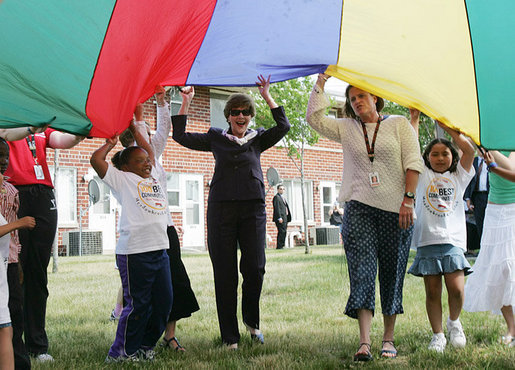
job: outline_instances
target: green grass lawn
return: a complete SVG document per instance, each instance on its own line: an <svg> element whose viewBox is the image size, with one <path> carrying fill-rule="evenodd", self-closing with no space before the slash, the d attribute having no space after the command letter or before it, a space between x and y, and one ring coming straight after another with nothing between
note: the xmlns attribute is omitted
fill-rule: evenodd
<svg viewBox="0 0 515 370"><path fill-rule="evenodd" d="M443 355L430 352L426 349L432 335L425 311L425 297L422 279L407 275L403 294L405 314L398 317L396 331L396 342L400 357L395 360L379 360L382 330L382 317L379 313L374 319L372 330L372 349L375 359L373 363L365 364L353 363L352 357L358 346L358 332L357 321L346 317L343 313L349 291L346 261L341 246L317 246L312 248L312 254L306 255L303 248L284 250L267 250L267 269L261 302L261 327L265 336L265 345L253 344L241 324L242 338L238 352L230 352L221 346L216 313L211 264L208 255L184 255L183 260L186 266L201 309L190 318L178 322L177 336L188 351L182 354L158 348L156 360L152 363L104 365L104 360L114 337L116 325L108 319L114 305L120 277L114 267L114 256L62 257L59 261L59 273L49 273L50 297L48 303L47 328L50 344L49 352L55 357L55 363L33 364L33 369L75 369L128 368L163 369L177 368L196 369L329 369L365 366L369 368L488 368L492 369L515 368L515 348L509 349L497 344L498 337L506 330L502 318L488 313L463 313L461 318L468 341L466 349L456 350L449 346Z"/></svg>

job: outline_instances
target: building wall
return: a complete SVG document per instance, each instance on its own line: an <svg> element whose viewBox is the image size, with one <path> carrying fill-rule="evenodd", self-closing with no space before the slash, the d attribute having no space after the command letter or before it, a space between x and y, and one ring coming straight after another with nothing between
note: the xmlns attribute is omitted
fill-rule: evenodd
<svg viewBox="0 0 515 370"><path fill-rule="evenodd" d="M313 193L314 215L316 226L321 223L320 201L319 190L320 181L340 182L343 167L341 149L340 144L321 138L318 144L313 148L306 150L304 167L306 179L313 181ZM190 150L183 147L173 141L170 134L166 149L162 157L162 164L167 172L199 174L203 175L204 197L204 221L207 209L207 200L209 189L209 182L212 176L214 167L214 159L211 153ZM85 139L82 143L72 149L59 151L59 166L73 167L77 169L77 215L81 208L86 209L89 205L86 176L90 167L89 160L92 152L104 143L105 139ZM188 132L206 132L210 126L210 96L208 87L197 87L188 119ZM300 173L292 161L288 156L285 148L273 147L263 153L261 158L263 173L266 174L267 169L272 166L277 169L282 179L288 180L300 178ZM271 188L266 197L267 221L267 233L272 238L269 247L275 248L276 227L272 220L273 210L272 201L277 189ZM154 99L150 99L144 105L144 117L154 130L156 122ZM59 226L59 244L62 249L62 231L79 228L78 225ZM172 217L176 226L182 226L182 212L173 212ZM83 229L88 227L88 211L82 218ZM53 164L53 150L48 150L49 164ZM119 143L116 148L112 150L108 159L117 151L122 149ZM266 177L264 185L268 188ZM204 233L207 237L207 227Z"/></svg>

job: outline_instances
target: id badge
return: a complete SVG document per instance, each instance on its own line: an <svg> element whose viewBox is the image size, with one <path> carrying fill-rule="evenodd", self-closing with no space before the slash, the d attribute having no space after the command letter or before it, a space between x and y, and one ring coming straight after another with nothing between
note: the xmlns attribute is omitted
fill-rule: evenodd
<svg viewBox="0 0 515 370"><path fill-rule="evenodd" d="M369 174L369 179L371 187L376 187L380 185L380 183L379 174L376 172L372 172L370 173Z"/></svg>
<svg viewBox="0 0 515 370"><path fill-rule="evenodd" d="M45 178L43 170L41 165L34 165L34 169L36 178L38 180L44 180Z"/></svg>

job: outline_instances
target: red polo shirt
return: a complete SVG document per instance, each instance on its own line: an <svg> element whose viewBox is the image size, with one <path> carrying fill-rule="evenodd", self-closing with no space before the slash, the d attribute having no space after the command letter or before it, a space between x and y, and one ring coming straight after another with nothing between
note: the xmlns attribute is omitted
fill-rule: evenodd
<svg viewBox="0 0 515 370"><path fill-rule="evenodd" d="M50 135L54 130L49 128L42 133L38 133L34 135L30 135L26 138L16 141L8 141L10 149L9 161L9 165L4 175L9 177L9 183L17 186L22 185L42 184L53 188L51 178L46 159L46 148L50 147L49 142ZM34 167L36 165L36 161L30 148L27 139L31 140L33 136L36 146L36 152L37 164L41 165L44 175L44 179L37 180Z"/></svg>

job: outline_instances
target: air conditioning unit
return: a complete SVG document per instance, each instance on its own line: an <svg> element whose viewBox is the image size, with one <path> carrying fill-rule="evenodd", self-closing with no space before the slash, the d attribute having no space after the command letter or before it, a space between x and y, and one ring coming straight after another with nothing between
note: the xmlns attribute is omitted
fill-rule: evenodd
<svg viewBox="0 0 515 370"><path fill-rule="evenodd" d="M82 234L79 230L71 230L63 232L62 238L66 249L66 256L72 256L87 255L102 254L103 250L102 239L102 231L86 230L82 230Z"/></svg>
<svg viewBox="0 0 515 370"><path fill-rule="evenodd" d="M339 228L335 226L331 226L327 227L316 227L316 245L331 245L340 243L339 234Z"/></svg>

